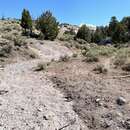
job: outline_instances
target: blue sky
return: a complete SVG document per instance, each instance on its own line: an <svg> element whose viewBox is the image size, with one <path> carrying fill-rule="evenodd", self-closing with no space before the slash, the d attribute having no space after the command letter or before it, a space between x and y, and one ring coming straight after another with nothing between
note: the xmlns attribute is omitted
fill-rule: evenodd
<svg viewBox="0 0 130 130"><path fill-rule="evenodd" d="M60 22L65 22L73 24L77 24L77 25L81 23L85 23L97 25L106 25L109 21L111 16L117 16L118 19L120 19L124 16L130 16L130 0L0 0L0 15L3 15L7 17L14 17L18 18L21 16L21 12L23 8L25 8L29 9L32 15L32 17L36 18L37 16L41 14L41 12L47 10L51 10Z"/></svg>

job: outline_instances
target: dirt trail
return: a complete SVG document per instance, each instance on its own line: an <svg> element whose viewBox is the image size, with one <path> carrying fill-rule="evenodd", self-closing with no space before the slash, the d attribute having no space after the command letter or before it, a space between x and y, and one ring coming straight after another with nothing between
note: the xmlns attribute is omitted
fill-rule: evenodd
<svg viewBox="0 0 130 130"><path fill-rule="evenodd" d="M0 129L5 130L87 130L82 122L75 113L72 108L72 102L66 102L63 95L62 95L60 91L57 90L53 87L54 85L44 74L43 72L35 72L31 69L34 67L38 64L39 60L32 60L30 61L21 62L17 63L8 65L3 69L5 70L0 70L0 125ZM61 53L61 51L59 51L59 57ZM51 58L56 58L52 56Z"/></svg>

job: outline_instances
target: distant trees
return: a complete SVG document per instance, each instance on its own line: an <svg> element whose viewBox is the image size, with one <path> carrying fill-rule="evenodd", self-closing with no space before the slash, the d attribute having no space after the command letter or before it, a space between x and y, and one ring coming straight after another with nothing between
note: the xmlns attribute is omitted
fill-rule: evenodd
<svg viewBox="0 0 130 130"><path fill-rule="evenodd" d="M100 43L101 41L105 41L106 39L110 39L112 43L117 44L125 43L126 42L130 41L130 15L129 17L125 17L120 21L119 22L115 16L112 16L110 22L108 26L103 26L97 27L95 31L90 30L86 25L82 25L79 29L77 33L77 34L74 33L72 29L71 31L70 29L71 35L77 35L74 37L77 38L82 39L90 43L91 42ZM53 40L57 37L59 30L59 23L58 23L56 18L54 17L50 11L46 11L41 14L41 16L39 16L35 22L35 28L39 30L40 30L41 34L39 35L36 36L38 37L47 40ZM33 26L33 21L31 17L30 13L27 9L23 9L21 21L21 26L24 30L24 34L28 34L31 36L33 36L32 30ZM30 31L29 32L29 33L26 32Z"/></svg>
<svg viewBox="0 0 130 130"><path fill-rule="evenodd" d="M35 27L42 32L41 33L39 36L39 38L45 39L48 40L53 40L57 37L59 29L58 26L59 24L56 19L52 14L50 11L45 11L47 12L41 13L43 14L39 17L38 18L36 21ZM24 34L28 35L27 31L28 32L29 29L29 35L31 36L33 35L34 37L34 34L32 32L33 23L30 13L27 9L23 9L21 21L21 26L24 30Z"/></svg>
<svg viewBox="0 0 130 130"><path fill-rule="evenodd" d="M44 39L49 40L53 40L57 37L59 29L58 28L58 24L59 24L56 19L52 14L50 11L47 11L45 12L37 19L36 24L37 29L39 29L42 33L42 34L44 37Z"/></svg>
<svg viewBox="0 0 130 130"><path fill-rule="evenodd" d="M24 33L27 33L27 28L31 33L32 29L32 19L29 11L25 9L23 9L21 21L21 25L24 30L25 30Z"/></svg>
<svg viewBox="0 0 130 130"><path fill-rule="evenodd" d="M92 35L90 34L92 34L90 30L86 25L82 25L79 29L77 34L76 37L84 40L88 42L91 42Z"/></svg>
<svg viewBox="0 0 130 130"><path fill-rule="evenodd" d="M97 27L95 32L93 33L91 41L97 43L99 43L101 40L106 38L107 34L107 27L99 26L101 27Z"/></svg>

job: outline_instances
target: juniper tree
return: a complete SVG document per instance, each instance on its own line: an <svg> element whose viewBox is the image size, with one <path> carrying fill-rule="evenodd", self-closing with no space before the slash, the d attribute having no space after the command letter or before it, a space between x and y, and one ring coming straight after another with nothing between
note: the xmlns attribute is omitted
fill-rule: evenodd
<svg viewBox="0 0 130 130"><path fill-rule="evenodd" d="M21 21L21 25L24 30L25 28L25 34L27 32L27 28L31 33L32 29L32 19L29 11L25 9L23 9Z"/></svg>
<svg viewBox="0 0 130 130"><path fill-rule="evenodd" d="M84 40L88 42L91 42L91 32L89 28L85 25L82 25L79 29L76 37Z"/></svg>
<svg viewBox="0 0 130 130"><path fill-rule="evenodd" d="M42 14L37 20L36 23L37 30L38 28L42 33L44 35L44 39L47 40L54 40L57 36L59 31L58 26L59 23L58 23L56 18L54 17L50 11L47 11L43 13Z"/></svg>

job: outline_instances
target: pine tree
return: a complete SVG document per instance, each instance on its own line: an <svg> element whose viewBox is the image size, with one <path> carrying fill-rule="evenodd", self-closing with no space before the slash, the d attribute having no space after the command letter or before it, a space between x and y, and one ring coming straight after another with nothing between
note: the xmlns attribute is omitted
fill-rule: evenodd
<svg viewBox="0 0 130 130"><path fill-rule="evenodd" d="M44 39L47 40L53 40L57 37L59 30L58 26L59 24L56 19L52 14L50 11L47 11L45 12L37 19L36 24L37 29L39 29L42 33L44 35Z"/></svg>
<svg viewBox="0 0 130 130"><path fill-rule="evenodd" d="M27 28L31 33L32 29L32 19L29 11L25 9L24 8L22 14L21 25L24 30L25 28L25 34L27 32Z"/></svg>

